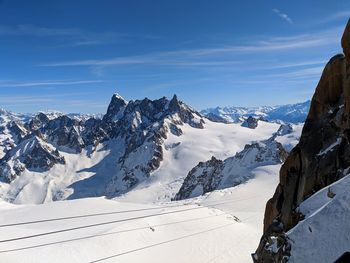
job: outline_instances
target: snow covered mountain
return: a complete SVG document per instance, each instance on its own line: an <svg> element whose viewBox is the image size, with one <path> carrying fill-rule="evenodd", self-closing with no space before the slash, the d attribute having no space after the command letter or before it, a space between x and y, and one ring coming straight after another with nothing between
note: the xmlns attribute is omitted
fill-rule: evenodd
<svg viewBox="0 0 350 263"><path fill-rule="evenodd" d="M254 129L236 124L227 124L212 122L179 100L175 96L170 100L163 98L156 100L147 99L126 102L120 95L114 94L104 117L89 116L89 118L79 116L65 115L59 112L41 112L34 116L25 120L8 117L1 131L2 158L0 162L0 198L15 203L42 203L59 200L98 196L117 197L134 202L149 202L170 201L180 189L188 172L200 162L208 160L212 156L223 159L233 156L247 144L268 139L281 128L279 124L262 121L256 122ZM289 135L284 141L293 144L299 136ZM298 134L300 125L290 129L296 128Z"/></svg>
<svg viewBox="0 0 350 263"><path fill-rule="evenodd" d="M169 133L179 137L182 133L181 126L185 123L195 129L203 129L204 119L196 112L178 100L175 95L171 101L164 98L152 101L147 99L127 102L118 95L114 95L103 119L91 118L87 120L60 114L54 116L43 113L39 113L27 123L11 122L7 125L8 129L12 129L18 133L13 144L9 146L4 157L0 160L0 177L5 184L1 188L2 196L7 200L17 202L26 202L27 198L32 198L32 202L41 202L64 199L71 195L71 198L106 195L112 197L127 191L141 181L149 177L150 173L158 168L163 158L163 143ZM94 175L90 179L88 175Z"/></svg>
<svg viewBox="0 0 350 263"><path fill-rule="evenodd" d="M222 107L210 108L202 110L201 113L202 114L212 121L228 123L237 123L243 121L250 116L263 118L269 121L276 121L294 123L301 123L305 121L308 112L310 107L310 101L308 101L301 103L284 105L274 106L250 107Z"/></svg>

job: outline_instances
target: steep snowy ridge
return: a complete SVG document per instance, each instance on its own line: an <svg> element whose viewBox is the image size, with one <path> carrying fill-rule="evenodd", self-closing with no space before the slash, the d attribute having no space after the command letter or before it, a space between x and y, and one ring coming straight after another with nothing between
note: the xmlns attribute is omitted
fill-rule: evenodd
<svg viewBox="0 0 350 263"><path fill-rule="evenodd" d="M213 121L228 123L238 123L243 121L250 116L258 118L261 117L265 119L270 121L274 121L294 123L302 123L305 121L310 105L310 101L306 101L306 102L294 104L283 105L275 106L249 107L223 107L209 108L201 111L201 113L209 119Z"/></svg>

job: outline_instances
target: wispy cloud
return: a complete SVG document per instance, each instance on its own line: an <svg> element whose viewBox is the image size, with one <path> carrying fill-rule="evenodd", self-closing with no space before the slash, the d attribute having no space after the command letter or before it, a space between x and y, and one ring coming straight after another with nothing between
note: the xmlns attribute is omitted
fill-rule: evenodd
<svg viewBox="0 0 350 263"><path fill-rule="evenodd" d="M281 51L303 49L326 46L337 44L342 32L343 28L339 27L311 34L298 35L285 37L273 37L252 41L250 43L238 45L230 45L206 48L178 50L173 51L149 53L143 55L119 57L103 59L91 59L71 61L55 62L40 65L53 67L62 66L95 66L99 67L117 65L163 65L185 67L195 66L207 67L247 63L247 59L237 59L237 56L247 54L256 53L277 52Z"/></svg>
<svg viewBox="0 0 350 263"><path fill-rule="evenodd" d="M328 23L342 19L346 18L349 19L350 17L350 10L343 10L330 15L327 17L323 18L323 19L318 21L318 24L324 24Z"/></svg>
<svg viewBox="0 0 350 263"><path fill-rule="evenodd" d="M47 38L56 38L59 40L59 44L53 47L69 47L80 46L97 45L106 44L125 41L132 38L140 38L155 39L155 36L145 35L127 34L123 33L111 32L93 32L82 30L78 28L62 28L42 27L33 25L23 24L10 26L8 25L0 25L0 35L15 36L21 36Z"/></svg>
<svg viewBox="0 0 350 263"><path fill-rule="evenodd" d="M290 63L274 63L274 65L269 67L269 69L281 69L290 68L301 67L315 65L323 65L328 61L320 60L310 60L306 61L302 61Z"/></svg>
<svg viewBox="0 0 350 263"><path fill-rule="evenodd" d="M281 18L290 24L293 24L293 21L287 14L282 12L278 9L273 9L271 10Z"/></svg>
<svg viewBox="0 0 350 263"><path fill-rule="evenodd" d="M36 81L0 81L0 88L2 88L7 87L5 88L14 87L30 87L45 86L49 86L70 85L74 85L85 84L98 83L105 82L102 80L40 80Z"/></svg>
<svg viewBox="0 0 350 263"><path fill-rule="evenodd" d="M76 93L71 93L67 94L62 94L44 95L22 96L1 96L0 103L1 107L8 107L39 106L43 109L52 107L52 105L59 105L60 107L65 106L71 106L71 105L84 107L84 106L104 109L106 106L106 104L101 102L89 100L90 99L72 99L72 96L76 96ZM81 94L86 96L86 93Z"/></svg>

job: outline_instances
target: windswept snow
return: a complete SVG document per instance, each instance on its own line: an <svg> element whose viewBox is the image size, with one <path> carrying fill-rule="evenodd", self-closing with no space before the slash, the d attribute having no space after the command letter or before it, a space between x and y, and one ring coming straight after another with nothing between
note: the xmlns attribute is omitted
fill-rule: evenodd
<svg viewBox="0 0 350 263"><path fill-rule="evenodd" d="M291 244L291 256L288 262L295 262L324 263L333 262L339 258L345 251L349 251L350 225L350 191L350 175L347 175L346 177L326 187L310 197L300 204L300 212L305 215L305 219L297 224L294 228L290 230L287 234Z"/></svg>

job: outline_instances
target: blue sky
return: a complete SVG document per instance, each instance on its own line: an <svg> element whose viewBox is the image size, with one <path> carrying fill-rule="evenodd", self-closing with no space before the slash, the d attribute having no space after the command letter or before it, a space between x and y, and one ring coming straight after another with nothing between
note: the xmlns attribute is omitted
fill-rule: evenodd
<svg viewBox="0 0 350 263"><path fill-rule="evenodd" d="M85 0L31 0L0 0L0 107L21 112L55 109L67 112L105 112L112 94L117 92L127 99L170 97L176 93L184 101L198 109L214 106L224 106L228 105L245 106L270 105L300 102L311 98L324 66L331 56L341 52L340 39L347 20L350 16L350 5L348 0L298 0L292 1L262 0L175 0L124 0Z"/></svg>

